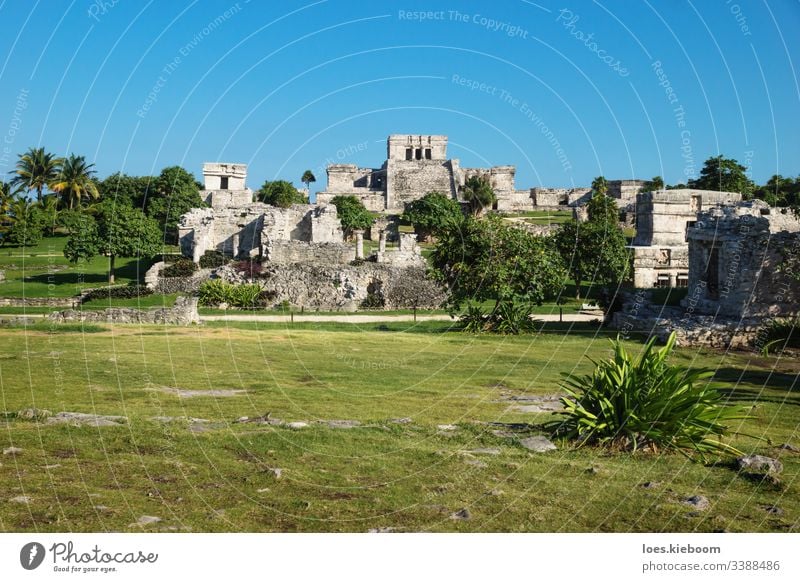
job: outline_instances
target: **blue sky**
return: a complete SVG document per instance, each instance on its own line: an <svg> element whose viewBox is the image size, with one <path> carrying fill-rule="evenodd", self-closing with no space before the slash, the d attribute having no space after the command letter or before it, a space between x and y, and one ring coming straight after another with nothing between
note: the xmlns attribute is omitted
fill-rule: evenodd
<svg viewBox="0 0 800 582"><path fill-rule="evenodd" d="M660 174L673 184L697 174L705 158L720 153L745 163L758 183L775 173L800 174L800 39L800 3L796 0L761 2L741 0L559 2L514 0L450 2L333 0L312 2L238 0L182 2L0 0L0 58L0 173L11 171L18 153L39 144L60 155L72 152L87 156L102 177L118 170L135 175L157 173L163 166L181 164L200 178L203 161L248 162L250 187L256 188L266 179L298 180L307 167L317 174L316 191L324 188L327 161L377 167L385 158L385 138L392 133L448 134L450 155L466 166L516 164L518 187L588 185L594 176L646 179Z"/></svg>

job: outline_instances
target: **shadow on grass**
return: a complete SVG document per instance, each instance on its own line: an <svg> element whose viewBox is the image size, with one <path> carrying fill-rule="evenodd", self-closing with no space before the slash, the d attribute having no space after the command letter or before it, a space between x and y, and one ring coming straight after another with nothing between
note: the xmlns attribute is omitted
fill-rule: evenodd
<svg viewBox="0 0 800 582"><path fill-rule="evenodd" d="M714 380L720 382L728 382L737 386L728 391L734 396L739 393L761 394L757 390L740 387L741 383L791 392L797 392L800 381L800 375L769 370L745 370L738 368L720 368L715 372Z"/></svg>
<svg viewBox="0 0 800 582"><path fill-rule="evenodd" d="M100 272L89 272L67 271L68 272L44 273L25 277L26 282L34 282L43 284L66 285L89 284L97 283L106 284L108 280L108 275L106 271ZM118 280L129 280L143 282L144 274L149 267L150 261L140 261L132 260L126 263L118 261L118 265L115 270L115 275Z"/></svg>

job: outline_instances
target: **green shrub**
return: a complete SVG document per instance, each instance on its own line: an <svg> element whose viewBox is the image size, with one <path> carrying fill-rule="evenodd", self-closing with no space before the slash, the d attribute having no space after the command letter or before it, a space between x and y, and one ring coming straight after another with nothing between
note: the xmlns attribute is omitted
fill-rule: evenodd
<svg viewBox="0 0 800 582"><path fill-rule="evenodd" d="M531 317L532 310L530 305L525 303L515 303L511 301L505 301L500 303L495 311L490 318L490 322L491 330L497 333L517 335L521 333L529 333L536 330L536 323Z"/></svg>
<svg viewBox="0 0 800 582"><path fill-rule="evenodd" d="M194 262L187 258L182 258L167 266L160 271L160 276L166 278L190 277L198 270L198 266Z"/></svg>
<svg viewBox="0 0 800 582"><path fill-rule="evenodd" d="M487 324L487 318L482 309L478 306L469 306L465 312L461 316L459 320L462 327L462 331L469 333L480 333L486 330Z"/></svg>
<svg viewBox="0 0 800 582"><path fill-rule="evenodd" d="M738 450L718 439L729 432L725 422L747 418L740 410L725 406L719 391L707 382L714 371L702 370L688 370L665 363L675 346L674 332L662 349L654 350L655 337L649 340L638 358L634 358L627 352L619 338L613 342L613 357L607 361L595 362L596 368L592 374L581 376L565 374L564 388L568 396L561 399L566 411L555 413L563 418L545 424L556 436L579 440L579 445L596 444L634 451L638 448L676 450L684 454L695 452L703 459L707 453L741 455Z"/></svg>
<svg viewBox="0 0 800 582"><path fill-rule="evenodd" d="M154 291L148 288L136 285L121 286L97 288L89 290L84 296L84 301L90 301L112 299L132 299L152 295Z"/></svg>
<svg viewBox="0 0 800 582"><path fill-rule="evenodd" d="M207 250L200 258L199 263L201 268L217 268L225 265L228 261L221 251L214 250Z"/></svg>
<svg viewBox="0 0 800 582"><path fill-rule="evenodd" d="M233 285L221 279L212 279L202 283L198 289L199 299L199 304L206 306L210 306L217 305L221 303L230 303Z"/></svg>
<svg viewBox="0 0 800 582"><path fill-rule="evenodd" d="M237 307L247 309L253 309L261 305L260 301L262 292L261 287L257 284L241 284L232 287L230 297L230 304Z"/></svg>
<svg viewBox="0 0 800 582"><path fill-rule="evenodd" d="M770 320L767 324L762 326L757 335L756 345L760 350L761 354L766 357L772 352L780 352L787 347L794 348L800 348L800 318L793 319L789 318L778 318Z"/></svg>

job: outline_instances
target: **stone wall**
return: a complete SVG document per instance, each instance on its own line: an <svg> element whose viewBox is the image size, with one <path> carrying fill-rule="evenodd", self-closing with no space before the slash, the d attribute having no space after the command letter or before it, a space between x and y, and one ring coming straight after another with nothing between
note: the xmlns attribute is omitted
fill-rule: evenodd
<svg viewBox="0 0 800 582"><path fill-rule="evenodd" d="M648 247L633 247L634 275L634 286L638 288L648 288L656 286L667 277L666 282L661 285L669 287L688 286L689 259L688 258L688 247L665 247L652 246Z"/></svg>
<svg viewBox="0 0 800 582"><path fill-rule="evenodd" d="M144 310L121 308L114 308L102 310L69 310L51 313L47 319L58 323L77 322L129 323L148 324L184 325L200 323L197 307L198 298L190 297L179 297L172 308L159 308Z"/></svg>
<svg viewBox="0 0 800 582"><path fill-rule="evenodd" d="M797 314L800 309L800 284L785 272L785 254L797 256L800 251L800 221L793 214L769 208L762 201L753 201L741 206L716 209L700 214L696 223L688 230L689 248L689 295L694 298L694 308L696 312L735 318L747 317L787 316Z"/></svg>
<svg viewBox="0 0 800 582"><path fill-rule="evenodd" d="M281 240L271 242L265 249L265 258L269 263L283 265L299 263L340 265L349 263L356 258L355 246L343 243L311 243L299 241L290 241Z"/></svg>
<svg viewBox="0 0 800 582"><path fill-rule="evenodd" d="M427 277L425 267L403 267L366 262L360 265L343 267L305 264L283 265L266 264L263 283L265 290L274 294L275 305L287 301L295 307L310 310L355 311L369 295L376 295L381 298L385 309L412 308L438 308L446 298L446 292Z"/></svg>

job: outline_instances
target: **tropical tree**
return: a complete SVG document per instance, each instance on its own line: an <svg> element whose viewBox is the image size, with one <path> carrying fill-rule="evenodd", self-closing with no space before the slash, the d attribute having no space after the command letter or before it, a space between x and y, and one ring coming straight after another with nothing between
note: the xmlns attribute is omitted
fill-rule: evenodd
<svg viewBox="0 0 800 582"><path fill-rule="evenodd" d="M428 193L420 199L413 201L406 206L402 216L403 220L412 223L421 239L426 239L444 229L456 226L462 221L464 216L460 204L451 198L439 192L434 191Z"/></svg>
<svg viewBox="0 0 800 582"><path fill-rule="evenodd" d="M51 236L55 236L55 231L59 223L59 218L60 212L58 207L59 205L59 201L57 195L46 195L41 202L36 203L42 215L44 221L49 231Z"/></svg>
<svg viewBox="0 0 800 582"><path fill-rule="evenodd" d="M330 201L337 209L337 214L342 226L345 238L349 238L355 230L362 230L370 227L374 221L374 217L365 207L361 201L354 196L336 196Z"/></svg>
<svg viewBox="0 0 800 582"><path fill-rule="evenodd" d="M173 243L177 241L177 227L181 216L193 208L200 208L206 206L199 193L202 187L190 172L179 166L171 166L163 169L154 182L148 193L147 187L139 182L138 188L144 187L143 199L147 195L146 208L147 216L157 221L165 241Z"/></svg>
<svg viewBox="0 0 800 582"><path fill-rule="evenodd" d="M311 170L306 170L303 174L301 178L301 182L305 184L307 191L311 182L316 182L316 178Z"/></svg>
<svg viewBox="0 0 800 582"><path fill-rule="evenodd" d="M90 260L97 255L106 255L109 259L108 283L112 285L115 281L115 262L118 257L150 258L162 250L161 233L158 223L153 219L148 217L140 210L124 204L117 204L109 200L98 205L95 216L85 213L75 216L70 228L70 235L64 250L65 257L73 263L83 260Z"/></svg>
<svg viewBox="0 0 800 582"><path fill-rule="evenodd" d="M747 176L745 167L740 164L734 159L729 159L720 155L706 160L697 180L689 180L689 187L693 188L727 192L739 192L747 199L752 195L755 185Z"/></svg>
<svg viewBox="0 0 800 582"><path fill-rule="evenodd" d="M77 201L79 207L83 199L99 199L99 192L93 176L96 172L92 169L95 164L87 164L84 156L77 156L73 154L64 160L59 173L50 184L50 188L61 196L62 204L71 210Z"/></svg>
<svg viewBox="0 0 800 582"><path fill-rule="evenodd" d="M287 208L295 204L307 204L308 200L296 189L292 183L284 180L270 181L267 179L257 193L257 198L263 202L270 205L282 208Z"/></svg>
<svg viewBox="0 0 800 582"><path fill-rule="evenodd" d="M616 226L619 221L619 211L616 203L614 199L604 194L597 193L587 202L586 206L589 220L592 221Z"/></svg>
<svg viewBox="0 0 800 582"><path fill-rule="evenodd" d="M592 190L595 195L605 195L608 190L608 182L604 176L597 176L593 181L591 185Z"/></svg>
<svg viewBox="0 0 800 582"><path fill-rule="evenodd" d="M128 204L136 208L145 209L148 201L148 193L156 191L156 177L148 176L132 176L117 172L98 182L98 188L102 199L113 199L119 204Z"/></svg>
<svg viewBox="0 0 800 582"><path fill-rule="evenodd" d="M559 294L567 274L550 237L535 236L522 229L509 225L498 216L490 215L484 219L466 217L457 228L447 228L440 232L431 255L434 277L449 288L448 302L452 309L456 310L466 303L474 301L480 303L489 300L495 302L493 313L503 304L512 305L516 302L528 305L538 304Z"/></svg>
<svg viewBox="0 0 800 582"><path fill-rule="evenodd" d="M576 287L576 299L580 299L580 292L583 281L588 280L594 285L616 284L622 281L627 273L629 262L626 237L614 219L613 223L606 215L590 215L590 219L583 223L572 220L561 225L554 236L554 242Z"/></svg>
<svg viewBox="0 0 800 582"><path fill-rule="evenodd" d="M649 192L651 191L662 190L666 187L663 178L660 176L656 176L647 181L644 187L644 191Z"/></svg>
<svg viewBox="0 0 800 582"><path fill-rule="evenodd" d="M23 188L29 192L35 191L37 195L37 201L41 201L43 196L43 190L58 178L64 160L49 153L43 148L31 148L25 153L20 155L16 166L15 175L12 180L12 184Z"/></svg>
<svg viewBox="0 0 800 582"><path fill-rule="evenodd" d="M45 225L45 219L37 205L24 198L20 198L12 201L9 206L7 231L3 237L3 244L9 244L26 247L35 246L41 242Z"/></svg>
<svg viewBox="0 0 800 582"><path fill-rule="evenodd" d="M485 208L490 207L495 203L497 199L494 191L488 178L484 176L472 176L466 180L463 190L463 199L469 203L471 212L476 216L480 214Z"/></svg>

